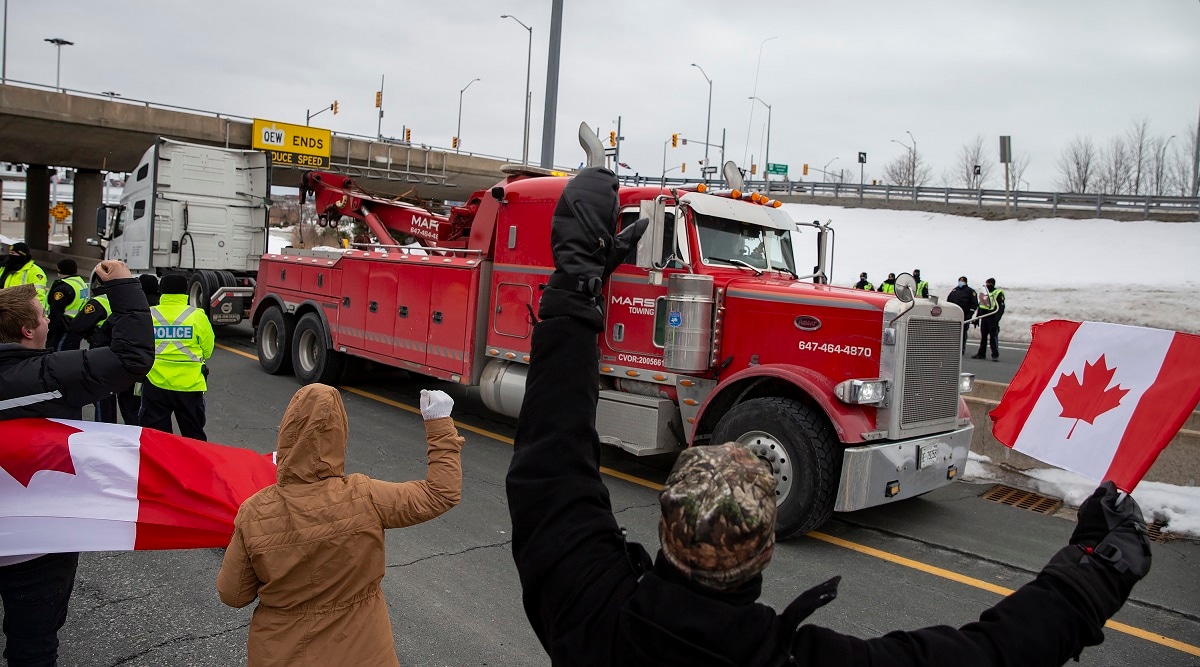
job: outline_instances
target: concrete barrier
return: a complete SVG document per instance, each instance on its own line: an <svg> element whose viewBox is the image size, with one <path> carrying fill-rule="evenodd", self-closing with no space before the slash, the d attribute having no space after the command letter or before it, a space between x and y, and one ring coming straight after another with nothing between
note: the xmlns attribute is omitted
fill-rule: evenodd
<svg viewBox="0 0 1200 667"><path fill-rule="evenodd" d="M1018 471L1024 471L1035 468L1047 468L1047 464L1010 449L999 442L992 436L992 423L988 413L998 405L1008 385L1003 383L976 380L974 392L964 396L976 427L971 449L974 453L988 457L993 463ZM1161 454L1145 476L1146 480L1184 486L1197 486L1200 479L1200 412L1193 412L1183 427Z"/></svg>

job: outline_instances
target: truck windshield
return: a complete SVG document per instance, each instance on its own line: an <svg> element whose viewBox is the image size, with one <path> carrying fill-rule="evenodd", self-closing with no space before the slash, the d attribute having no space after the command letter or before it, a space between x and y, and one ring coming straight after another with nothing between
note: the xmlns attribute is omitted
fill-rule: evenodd
<svg viewBox="0 0 1200 667"><path fill-rule="evenodd" d="M712 265L742 265L764 270L777 270L796 275L796 260L793 247L792 232L764 227L744 222L694 213L700 245L700 256L704 263Z"/></svg>

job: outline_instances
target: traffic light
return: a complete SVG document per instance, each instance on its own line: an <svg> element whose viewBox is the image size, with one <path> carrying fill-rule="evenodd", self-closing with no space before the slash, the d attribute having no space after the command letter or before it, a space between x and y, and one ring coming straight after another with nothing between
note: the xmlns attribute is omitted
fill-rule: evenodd
<svg viewBox="0 0 1200 667"><path fill-rule="evenodd" d="M455 137L452 137L452 148L458 149L459 140L457 136L453 136Z"/></svg>
<svg viewBox="0 0 1200 667"><path fill-rule="evenodd" d="M411 143L411 130L410 128L406 128L404 132L404 139L406 143Z"/></svg>
<svg viewBox="0 0 1200 667"><path fill-rule="evenodd" d="M808 174L809 169L809 165L806 163L804 163L802 169L802 175L807 176Z"/></svg>
<svg viewBox="0 0 1200 667"><path fill-rule="evenodd" d="M333 114L336 115L338 114L339 106L338 102L339 101L335 100L330 107Z"/></svg>
<svg viewBox="0 0 1200 667"><path fill-rule="evenodd" d="M671 139L671 145L673 148L678 146L679 134L677 133L673 133Z"/></svg>
<svg viewBox="0 0 1200 667"><path fill-rule="evenodd" d="M686 171L686 162L683 162L681 165L681 173L685 173Z"/></svg>
<svg viewBox="0 0 1200 667"><path fill-rule="evenodd" d="M375 108L382 108L382 95L383 95L382 91L377 91L375 98Z"/></svg>
<svg viewBox="0 0 1200 667"><path fill-rule="evenodd" d="M617 144L617 140L616 131L610 131L610 136L609 138L610 146L615 147Z"/></svg>
<svg viewBox="0 0 1200 667"><path fill-rule="evenodd" d="M752 163L750 169L751 176L757 173L757 165Z"/></svg>

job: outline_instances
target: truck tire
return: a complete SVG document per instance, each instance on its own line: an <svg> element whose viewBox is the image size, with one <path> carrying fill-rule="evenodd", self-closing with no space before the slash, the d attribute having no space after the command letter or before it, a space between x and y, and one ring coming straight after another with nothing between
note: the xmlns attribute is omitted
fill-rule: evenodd
<svg viewBox="0 0 1200 667"><path fill-rule="evenodd" d="M837 441L830 424L820 412L795 400L778 397L768 397L749 400L734 407L721 419L713 433L711 443L718 444L732 441L745 445L770 466L777 483L777 504L776 533L779 540L813 531L832 515L839 483L841 459Z"/></svg>
<svg viewBox="0 0 1200 667"><path fill-rule="evenodd" d="M219 281L217 277L212 271L200 270L191 273L189 277L188 300L190 305L202 311L208 315L210 311L210 301L213 293L219 285Z"/></svg>
<svg viewBox="0 0 1200 667"><path fill-rule="evenodd" d="M306 313L297 323L294 331L291 354L293 370L297 379L303 384L319 383L333 385L339 381L345 366L346 358L344 354L328 348L326 344L327 339L321 319L316 313Z"/></svg>
<svg viewBox="0 0 1200 667"><path fill-rule="evenodd" d="M258 324L255 335L258 358L263 369L270 374L290 373L292 369L292 343L295 327L295 319L293 315L283 312L278 306L272 306L264 312Z"/></svg>

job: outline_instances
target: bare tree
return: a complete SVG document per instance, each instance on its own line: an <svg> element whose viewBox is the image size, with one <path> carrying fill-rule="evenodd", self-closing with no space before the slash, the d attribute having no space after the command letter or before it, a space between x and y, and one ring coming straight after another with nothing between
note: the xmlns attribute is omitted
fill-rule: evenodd
<svg viewBox="0 0 1200 667"><path fill-rule="evenodd" d="M1064 192L1087 193L1093 185L1094 173L1096 167L1097 155L1094 143L1090 137L1076 136L1062 152L1058 160L1059 174L1058 188Z"/></svg>
<svg viewBox="0 0 1200 667"><path fill-rule="evenodd" d="M1143 173L1148 169L1151 159L1150 152L1152 143L1149 132L1149 119L1145 117L1133 121L1125 137L1125 146L1129 171L1129 194L1143 194Z"/></svg>
<svg viewBox="0 0 1200 667"><path fill-rule="evenodd" d="M971 140L961 146L958 153L956 162L948 180L950 185L964 188L977 189L988 183L991 178L994 164L984 151L984 136L979 134ZM975 174L975 167L979 168L979 175Z"/></svg>
<svg viewBox="0 0 1200 667"><path fill-rule="evenodd" d="M1118 136L1110 139L1109 143L1100 152L1099 167L1097 171L1097 189L1101 192L1112 194L1132 194L1133 173L1132 162L1132 153L1124 138Z"/></svg>
<svg viewBox="0 0 1200 667"><path fill-rule="evenodd" d="M894 185L909 186L925 186L931 178L932 168L924 162L920 154L915 148L910 148L907 153L894 159L884 167L884 180Z"/></svg>
<svg viewBox="0 0 1200 667"><path fill-rule="evenodd" d="M1150 152L1147 169L1147 176L1150 182L1145 191L1156 196L1161 196L1171 191L1171 182L1170 157L1167 152L1176 135L1167 138L1157 137L1148 142Z"/></svg>
<svg viewBox="0 0 1200 667"><path fill-rule="evenodd" d="M1008 166L1008 172L1009 188L1014 191L1022 189L1020 187L1023 180L1023 175L1026 171L1032 158L1027 151L1017 155L1011 156L1011 160ZM1029 185L1026 183L1027 189Z"/></svg>

